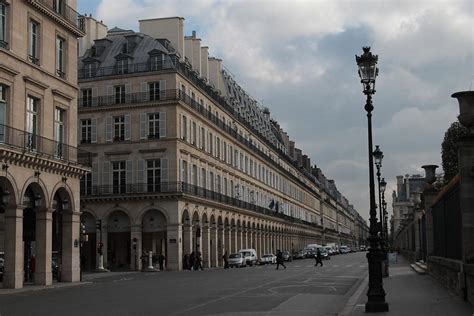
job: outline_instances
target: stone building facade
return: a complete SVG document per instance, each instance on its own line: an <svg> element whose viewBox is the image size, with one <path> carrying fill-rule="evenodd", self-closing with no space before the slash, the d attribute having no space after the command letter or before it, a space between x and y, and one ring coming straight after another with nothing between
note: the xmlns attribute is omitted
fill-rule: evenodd
<svg viewBox="0 0 474 316"><path fill-rule="evenodd" d="M0 252L4 253L5 261L3 288L21 288L25 282L48 286L55 279L67 282L79 281L79 202L79 178L88 170L79 163L88 157L79 155L76 145L77 113L77 38L84 35L79 17L75 11L76 1L0 0L0 185L1 204L0 213Z"/></svg>
<svg viewBox="0 0 474 316"><path fill-rule="evenodd" d="M112 28L104 38L90 38L81 46L87 49L79 62L79 141L84 149L93 153L92 173L83 178L81 203L83 218L89 239L85 252L86 267L92 269L98 265L98 252L102 253L105 266L111 269L141 269L141 256L149 252L166 256L166 269L179 270L183 265L182 257L194 251L202 252L205 267L222 266L222 254L235 252L244 248L254 248L259 256L278 250L298 250L310 243L323 243L323 209L333 209L335 219L341 204L331 195L323 199L326 194L309 170L302 169L291 155L289 138L271 117L269 109L262 107L244 91L222 65L222 60L209 56L208 49L195 34L184 37L184 18L175 17L140 21L140 32ZM351 212L342 221L347 239L354 239ZM88 17L85 24L95 24L94 28L102 25ZM335 225L329 234L336 239L338 235Z"/></svg>

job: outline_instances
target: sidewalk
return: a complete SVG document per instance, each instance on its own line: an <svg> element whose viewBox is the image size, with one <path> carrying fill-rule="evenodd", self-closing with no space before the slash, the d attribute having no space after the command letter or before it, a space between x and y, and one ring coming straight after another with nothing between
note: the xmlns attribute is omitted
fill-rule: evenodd
<svg viewBox="0 0 474 316"><path fill-rule="evenodd" d="M390 270L390 276L383 279L384 288L386 293L386 301L389 305L389 313L375 313L370 315L401 315L405 316L412 315L446 316L450 315L463 316L474 316L474 306L451 293L428 274L422 275L417 274L410 266L409 262L399 255L397 263L391 263ZM355 293L353 299L350 299L346 307L347 315L366 315L365 308L368 279L366 279Z"/></svg>

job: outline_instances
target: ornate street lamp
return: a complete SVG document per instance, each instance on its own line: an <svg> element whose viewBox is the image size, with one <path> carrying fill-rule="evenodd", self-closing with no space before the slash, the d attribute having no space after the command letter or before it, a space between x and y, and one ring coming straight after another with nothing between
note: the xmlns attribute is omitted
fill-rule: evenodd
<svg viewBox="0 0 474 316"><path fill-rule="evenodd" d="M375 92L375 80L379 70L376 66L378 59L378 55L373 55L370 51L370 47L363 47L364 53L360 56L356 56L356 61L359 69L358 71L363 87L363 92L366 96L365 110L367 111L368 125L368 141L369 175L370 209L370 235L368 239L370 246L369 251L367 254L369 269L369 288L367 294L368 300L365 306L366 312L383 312L388 311L388 303L385 302L385 292L383 288L382 273L382 267L381 263L383 258L383 254L379 244L379 238L377 232L377 217L375 196L374 181L372 130L372 112L374 108L372 102L372 96Z"/></svg>

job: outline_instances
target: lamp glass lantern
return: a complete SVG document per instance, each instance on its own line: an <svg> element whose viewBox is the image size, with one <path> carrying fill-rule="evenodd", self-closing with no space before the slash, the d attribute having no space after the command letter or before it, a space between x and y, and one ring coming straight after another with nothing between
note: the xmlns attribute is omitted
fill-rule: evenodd
<svg viewBox="0 0 474 316"><path fill-rule="evenodd" d="M365 92L369 92L371 93L375 92L375 81L378 74L378 70L377 66L378 56L374 55L370 52L370 47L363 47L364 53L360 56L356 56L356 60L358 67L358 73Z"/></svg>
<svg viewBox="0 0 474 316"><path fill-rule="evenodd" d="M387 184L385 180L384 179L383 177L380 182L380 190L383 194L385 192L386 186Z"/></svg>
<svg viewBox="0 0 474 316"><path fill-rule="evenodd" d="M376 145L376 149L373 152L374 161L375 165L379 167L382 166L382 161L384 156L382 151L380 149L379 145Z"/></svg>

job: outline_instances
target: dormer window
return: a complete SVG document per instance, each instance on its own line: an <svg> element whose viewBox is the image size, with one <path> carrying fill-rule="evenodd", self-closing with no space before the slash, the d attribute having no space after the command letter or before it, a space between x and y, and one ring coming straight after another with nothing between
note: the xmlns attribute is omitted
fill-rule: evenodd
<svg viewBox="0 0 474 316"><path fill-rule="evenodd" d="M121 51L122 53L127 54L128 52L128 43L126 42L122 44L122 48Z"/></svg>
<svg viewBox="0 0 474 316"><path fill-rule="evenodd" d="M150 57L150 70L154 71L162 69L164 64L165 56L164 54L157 54L159 55L154 55Z"/></svg>
<svg viewBox="0 0 474 316"><path fill-rule="evenodd" d="M119 59L117 62L117 73L120 74L124 74L128 73L129 67L129 60L127 59Z"/></svg>
<svg viewBox="0 0 474 316"><path fill-rule="evenodd" d="M96 63L88 63L84 65L84 77L86 78L90 78L95 77L96 69Z"/></svg>

